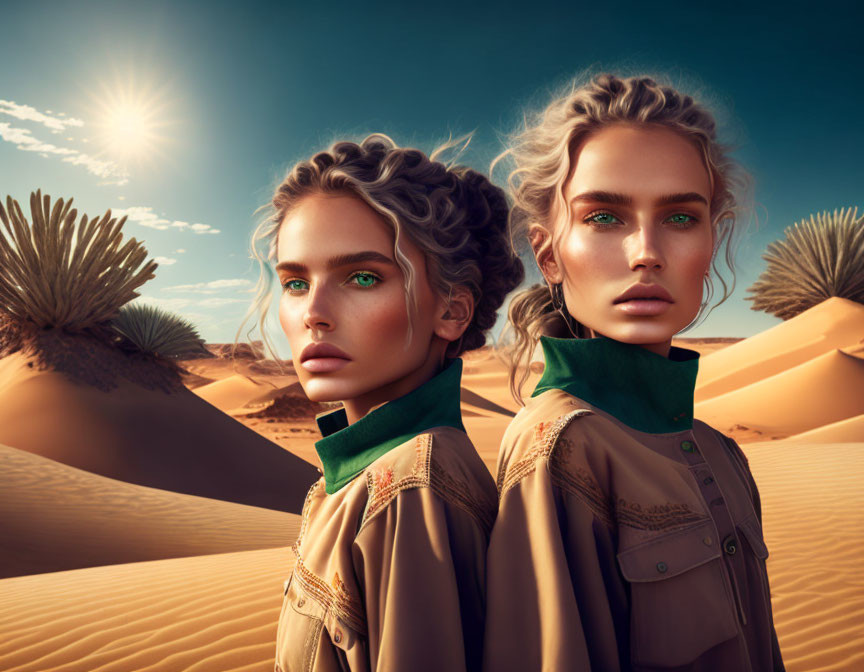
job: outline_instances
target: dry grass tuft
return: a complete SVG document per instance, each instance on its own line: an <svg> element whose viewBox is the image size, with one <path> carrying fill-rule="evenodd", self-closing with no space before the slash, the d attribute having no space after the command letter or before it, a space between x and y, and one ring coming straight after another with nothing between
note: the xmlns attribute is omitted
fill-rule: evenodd
<svg viewBox="0 0 864 672"><path fill-rule="evenodd" d="M752 295L745 298L753 302L752 309L765 311L786 320L791 318L833 296L864 303L864 217L857 218L857 209L847 208L832 213L824 212L795 224L785 230L785 239L770 243L763 257L768 263L768 267L748 290Z"/></svg>
<svg viewBox="0 0 864 672"><path fill-rule="evenodd" d="M124 337L140 352L174 360L183 359L193 359L213 356L207 349L192 323L183 318L155 306L134 303L123 307L111 323L112 328Z"/></svg>
<svg viewBox="0 0 864 672"><path fill-rule="evenodd" d="M76 224L77 210L71 208L72 200L57 199L52 208L50 196L37 191L30 196L31 223L27 221L17 201L7 196L5 210L0 204L0 218L6 230L0 229L0 313L4 323L28 324L43 329L57 328L73 333L86 331L114 318L122 305L140 295L134 290L153 277L158 264L145 261L148 253L141 243L132 238L123 243L121 230L126 218L112 219L110 210L100 217L90 219L85 215Z"/></svg>

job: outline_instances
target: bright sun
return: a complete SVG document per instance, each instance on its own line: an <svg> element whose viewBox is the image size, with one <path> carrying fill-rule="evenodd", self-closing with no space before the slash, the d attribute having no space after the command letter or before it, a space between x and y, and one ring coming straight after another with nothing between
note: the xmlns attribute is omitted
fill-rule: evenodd
<svg viewBox="0 0 864 672"><path fill-rule="evenodd" d="M165 108L165 96L155 92L151 87L137 87L131 77L122 84L116 84L109 88L105 87L101 100L99 120L96 124L102 151L105 156L123 163L142 162L155 160L166 140L162 132L168 124L164 118Z"/></svg>
<svg viewBox="0 0 864 672"><path fill-rule="evenodd" d="M131 154L138 154L148 143L148 139L152 132L152 128L145 109L129 104L121 104L107 111L104 125L107 141L117 150Z"/></svg>

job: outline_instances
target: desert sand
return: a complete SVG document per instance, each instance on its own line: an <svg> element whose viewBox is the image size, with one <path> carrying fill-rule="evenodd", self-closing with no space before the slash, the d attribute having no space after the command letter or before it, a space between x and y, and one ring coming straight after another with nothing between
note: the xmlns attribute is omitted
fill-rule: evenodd
<svg viewBox="0 0 864 672"><path fill-rule="evenodd" d="M270 671L283 581L289 575L293 557L286 548L101 567L0 580L0 660L9 672L56 670L130 671L225 670ZM854 671L864 666L861 626L864 621L864 560L860 552L860 532L864 527L864 497L859 481L864 469L862 444L802 444L787 441L745 445L762 497L776 627L789 672Z"/></svg>
<svg viewBox="0 0 864 672"><path fill-rule="evenodd" d="M199 672L269 672L273 669L276 629L281 604L283 581L287 579L293 566L293 554L284 548L108 566L0 580L0 668L6 672L176 672L180 670Z"/></svg>
<svg viewBox="0 0 864 672"><path fill-rule="evenodd" d="M856 442L861 442L864 435L864 414L854 417L845 419L790 437L799 442L829 442L833 443Z"/></svg>
<svg viewBox="0 0 864 672"><path fill-rule="evenodd" d="M787 670L791 672L852 672L864 669L864 556L861 552L864 529L864 491L860 483L864 468L864 436L855 443L802 443L792 439L776 442L748 444L744 446L762 498L763 526L769 551L768 564L775 624Z"/></svg>
<svg viewBox="0 0 864 672"><path fill-rule="evenodd" d="M819 356L840 348L851 346L864 340L864 305L833 296L807 311L778 325L704 358L700 363L699 376L696 389L696 401L701 401L738 389L810 361Z"/></svg>
<svg viewBox="0 0 864 672"><path fill-rule="evenodd" d="M111 564L276 547L290 544L299 532L300 515L187 495L130 484L90 473L14 448L0 445L0 537L3 549L0 553L0 578Z"/></svg>
<svg viewBox="0 0 864 672"><path fill-rule="evenodd" d="M864 530L864 489L859 486L864 467L864 360L861 349L864 307L834 298L789 321L748 339L686 339L675 343L701 351L696 415L741 441L760 489L776 625L786 666L790 672L852 671L864 669L864 558L860 552ZM283 582L291 570L291 538L269 549L110 565L0 580L0 670L70 670L217 670L270 671ZM321 407L300 396L294 379L265 366L246 365L242 370L222 359L187 361L186 384L200 403L310 462L316 463L314 414ZM485 349L466 356L462 400L465 426L486 464L494 471L499 440L518 404L510 396L505 365L492 350ZM259 509L220 502L236 543L275 543L266 536L267 519L238 528L245 515L262 515ZM89 511L83 502L69 503L80 519L91 517L94 531L105 520L133 520L123 509L131 491L123 491L119 505L111 509L110 487L99 481L106 496ZM0 360L0 401L10 398L4 388L5 360ZM152 523L151 534L173 518L165 511ZM537 366L525 388L528 394L543 367ZM155 510L169 493L155 493L151 501ZM216 511L215 503L204 499L199 512ZM51 514L42 504L41 514L50 526ZM201 548L219 540L203 535ZM183 416L172 416L179 435ZM43 481L30 469L34 487ZM175 507L179 527L187 523ZM286 536L295 534L286 519Z"/></svg>
<svg viewBox="0 0 864 672"><path fill-rule="evenodd" d="M0 359L0 442L92 473L140 485L299 514L307 488L320 476L313 466L262 437L179 384L177 390L152 389L122 378L113 381L110 390L76 381L60 371L37 369L31 357L19 352Z"/></svg>
<svg viewBox="0 0 864 672"><path fill-rule="evenodd" d="M770 436L787 436L808 431L864 413L864 360L835 349L782 372L696 404L695 415L723 432L730 432L734 424L742 424Z"/></svg>

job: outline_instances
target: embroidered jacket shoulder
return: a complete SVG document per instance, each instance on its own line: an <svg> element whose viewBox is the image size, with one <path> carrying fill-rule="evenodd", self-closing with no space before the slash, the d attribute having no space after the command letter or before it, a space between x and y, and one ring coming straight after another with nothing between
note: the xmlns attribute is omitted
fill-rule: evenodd
<svg viewBox="0 0 864 672"><path fill-rule="evenodd" d="M455 428L440 427L421 434L389 451L367 468L365 475L368 494L368 501L360 526L361 530L384 510L402 491L412 488L429 488L446 502L463 510L470 515L488 535L495 517L494 502L485 502L464 462L465 455L476 454L473 446L465 433Z"/></svg>

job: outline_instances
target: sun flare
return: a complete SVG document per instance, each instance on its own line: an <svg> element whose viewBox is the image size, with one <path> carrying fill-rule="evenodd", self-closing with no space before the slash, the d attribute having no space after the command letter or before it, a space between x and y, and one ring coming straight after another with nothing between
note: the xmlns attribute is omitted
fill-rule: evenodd
<svg viewBox="0 0 864 672"><path fill-rule="evenodd" d="M146 148L152 135L152 128L146 109L129 104L123 103L106 112L104 127L105 135L107 141L115 152L128 154L139 154Z"/></svg>
<svg viewBox="0 0 864 672"><path fill-rule="evenodd" d="M156 160L167 140L164 132L169 123L165 117L166 107L166 96L149 86L136 85L134 78L130 77L108 86L104 86L96 126L98 130L98 139L104 157L126 164Z"/></svg>

